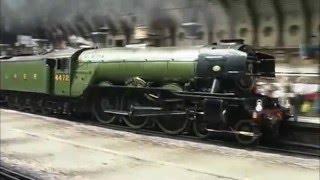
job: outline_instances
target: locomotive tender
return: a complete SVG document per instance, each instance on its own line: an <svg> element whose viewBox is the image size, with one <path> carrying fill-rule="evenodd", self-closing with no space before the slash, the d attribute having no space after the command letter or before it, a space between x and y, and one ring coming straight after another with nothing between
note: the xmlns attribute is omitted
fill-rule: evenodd
<svg viewBox="0 0 320 180"><path fill-rule="evenodd" d="M226 40L217 44L206 46L178 48L174 47L118 48L86 49L77 50L73 49L56 51L42 55L30 56L19 56L0 60L1 74L1 96L7 103L9 107L34 111L39 111L45 114L52 113L74 113L91 112L97 120L105 124L116 123L123 123L132 128L137 129L156 125L164 132L170 134L177 134L189 131L202 138L207 137L210 132L234 133L238 141L243 144L250 144L255 142L261 137L276 137L280 123L286 119L286 112L275 99L254 93L255 81L256 76L274 77L275 62L272 56L256 52L249 46L240 41Z"/></svg>

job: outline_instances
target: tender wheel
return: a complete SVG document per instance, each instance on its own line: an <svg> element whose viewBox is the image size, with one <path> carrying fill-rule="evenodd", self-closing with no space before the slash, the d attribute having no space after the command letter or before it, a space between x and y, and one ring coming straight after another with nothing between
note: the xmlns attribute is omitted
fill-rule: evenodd
<svg viewBox="0 0 320 180"><path fill-rule="evenodd" d="M146 126L149 120L149 118L147 117L136 117L122 116L121 118L125 123L128 126L134 129L140 129ZM122 110L129 111L132 105L133 106L137 106L142 105L144 100L136 97L131 97L123 96L121 102Z"/></svg>
<svg viewBox="0 0 320 180"><path fill-rule="evenodd" d="M50 114L50 110L48 108L47 101L44 99L43 99L38 102L38 103L40 107L40 113L43 115L49 115Z"/></svg>
<svg viewBox="0 0 320 180"><path fill-rule="evenodd" d="M29 109L30 113L34 113L33 114L37 112L38 108L38 103L36 99L37 98L31 98L30 101L29 105Z"/></svg>
<svg viewBox="0 0 320 180"><path fill-rule="evenodd" d="M22 102L23 105L22 106L24 111L29 112L30 113L32 108L31 107L31 99L28 97L24 97L23 104Z"/></svg>
<svg viewBox="0 0 320 180"><path fill-rule="evenodd" d="M244 132L249 134L249 133L254 135L255 136L251 136L242 134L236 134L236 138L239 143L243 145L252 145L258 142L259 139L261 135L261 133L258 127L253 123L249 120L241 120L235 124L235 130L238 131Z"/></svg>
<svg viewBox="0 0 320 180"><path fill-rule="evenodd" d="M116 115L104 112L106 110L118 110L119 108L119 100L118 96L112 95L111 95L107 97L105 96L99 97L96 99L94 99L93 108L92 110L94 115L98 121L104 124L108 124L112 123L116 121L118 116Z"/></svg>
<svg viewBox="0 0 320 180"><path fill-rule="evenodd" d="M160 129L167 134L174 135L176 135L182 133L186 128L188 124L188 119L184 116L162 116L164 117L159 117L156 121L157 124Z"/></svg>
<svg viewBox="0 0 320 180"><path fill-rule="evenodd" d="M17 110L21 111L23 108L22 108L20 100L18 96L14 96L13 98L12 107Z"/></svg>
<svg viewBox="0 0 320 180"><path fill-rule="evenodd" d="M26 106L24 100L23 101L24 97L22 96L17 96L15 102L16 100L17 110L21 111L25 111L26 107L25 109Z"/></svg>
<svg viewBox="0 0 320 180"><path fill-rule="evenodd" d="M34 104L33 104L31 105L30 105L29 109L30 113L34 113L32 114L36 113L36 108Z"/></svg>
<svg viewBox="0 0 320 180"><path fill-rule="evenodd" d="M207 124L204 122L199 121L195 120L192 123L192 128L195 135L196 136L202 139L204 139L208 137L209 136L209 132L206 130Z"/></svg>
<svg viewBox="0 0 320 180"><path fill-rule="evenodd" d="M13 109L14 109L18 106L16 106L15 97L9 96L8 99L7 103L8 107L8 108Z"/></svg>

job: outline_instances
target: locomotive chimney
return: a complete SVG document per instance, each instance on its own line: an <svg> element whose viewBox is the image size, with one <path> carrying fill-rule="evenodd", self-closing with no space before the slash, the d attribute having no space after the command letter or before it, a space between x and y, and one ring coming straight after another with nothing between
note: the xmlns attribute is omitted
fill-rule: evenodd
<svg viewBox="0 0 320 180"><path fill-rule="evenodd" d="M66 47L66 41L62 38L57 38L55 44L55 49L65 49Z"/></svg>
<svg viewBox="0 0 320 180"><path fill-rule="evenodd" d="M108 37L110 29L108 26L105 26L99 29L99 31L95 32L93 32L91 34L91 38L93 42L95 47L100 48L104 48L108 46Z"/></svg>
<svg viewBox="0 0 320 180"><path fill-rule="evenodd" d="M53 41L54 49L65 49L66 47L66 41L65 41L63 32L59 29L54 33L53 37L54 39Z"/></svg>
<svg viewBox="0 0 320 180"><path fill-rule="evenodd" d="M107 35L109 35L105 32L92 32L91 35L91 37L95 47L98 48L102 48L107 47Z"/></svg>

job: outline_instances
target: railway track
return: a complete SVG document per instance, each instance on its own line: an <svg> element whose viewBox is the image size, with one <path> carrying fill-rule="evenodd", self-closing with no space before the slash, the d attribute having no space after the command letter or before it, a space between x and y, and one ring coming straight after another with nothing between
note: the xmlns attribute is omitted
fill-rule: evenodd
<svg viewBox="0 0 320 180"><path fill-rule="evenodd" d="M82 123L89 125L116 130L129 132L149 136L154 136L179 140L195 142L207 144L212 144L224 146L234 148L250 150L256 150L265 152L282 154L289 155L295 155L310 157L320 157L320 145L313 145L290 141L286 141L280 140L274 143L268 143L262 142L258 145L253 146L244 146L236 143L235 139L231 135L227 135L217 134L209 136L209 138L203 139L197 137L190 133L186 132L179 135L169 135L162 132L155 126L151 124L145 128L141 129L133 129L120 123L116 124L104 124L96 121L92 121L90 117L82 118L81 119L77 117L62 115L48 115L51 117Z"/></svg>
<svg viewBox="0 0 320 180"><path fill-rule="evenodd" d="M266 152L283 154L290 155L298 155L310 157L320 157L320 144L314 145L307 144L291 141L280 140L274 143L268 143L262 142L261 144L254 146L246 146L240 145L236 142L232 136L218 134L212 135L208 138L204 139L197 137L187 132L183 133L179 135L169 135L162 132L156 127L152 127L136 130L124 125L120 124L107 124L107 125L88 119L83 120L78 118L70 117L66 118L64 117L60 117L68 120L75 121L95 126L117 130L135 133L150 136L154 136L173 139L186 141L197 142L208 144L212 144L235 148L251 150L257 150Z"/></svg>
<svg viewBox="0 0 320 180"><path fill-rule="evenodd" d="M4 166L0 166L0 179L3 180L35 180L35 178L31 177L16 171L17 170L13 170L5 167Z"/></svg>
<svg viewBox="0 0 320 180"><path fill-rule="evenodd" d="M184 133L180 135L174 135L176 136L166 134L160 131L154 130L144 129L138 130L130 129L129 127L118 125L103 125L98 123L92 122L84 122L87 124L101 127L105 128L109 128L114 130L118 130L151 136L155 136L174 139L186 141L197 142L208 144L212 144L224 146L234 148L250 150L257 150L266 152L283 154L290 155L298 155L310 157L320 157L320 146L304 144L296 142L290 142L280 141L272 144L268 143L262 143L256 146L246 146L240 145L234 140L232 136L219 136L219 133L216 137L212 135L206 139L202 139L197 137L190 134Z"/></svg>
<svg viewBox="0 0 320 180"><path fill-rule="evenodd" d="M313 145L301 143L290 141L281 141L281 140L278 142L273 144L269 144L262 146L260 146L256 147L262 150L272 152L276 152L283 153L291 155L299 155L311 157L320 157L320 146L318 145Z"/></svg>

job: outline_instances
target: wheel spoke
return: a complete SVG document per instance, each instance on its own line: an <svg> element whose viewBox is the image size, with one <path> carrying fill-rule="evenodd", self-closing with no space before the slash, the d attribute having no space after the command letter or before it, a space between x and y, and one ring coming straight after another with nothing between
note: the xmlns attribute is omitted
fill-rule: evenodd
<svg viewBox="0 0 320 180"><path fill-rule="evenodd" d="M188 119L184 116L163 116L165 117L161 117L156 120L157 124L162 131L168 134L174 135L182 133L186 128L188 123Z"/></svg>
<svg viewBox="0 0 320 180"><path fill-rule="evenodd" d="M249 136L241 134L236 134L236 138L239 143L243 145L250 145L256 143L259 138L258 135L260 135L260 131L258 127L257 127L249 120L241 120L235 124L235 129L236 131L240 131L245 132L252 133L256 136Z"/></svg>
<svg viewBox="0 0 320 180"><path fill-rule="evenodd" d="M134 129L140 129L146 126L148 122L149 118L147 117L134 117L122 116L121 118L125 123L128 126ZM143 100L136 98L125 96L123 96L122 101L122 110L129 111L131 106L134 105L134 106L138 106L143 104Z"/></svg>
<svg viewBox="0 0 320 180"><path fill-rule="evenodd" d="M95 103L93 105L93 113L98 121L104 124L109 124L114 122L117 120L117 116L112 114L105 113L104 111L107 110L117 110L119 106L119 98L116 96L109 95L111 96L109 97L104 96L97 98L97 99Z"/></svg>
<svg viewBox="0 0 320 180"><path fill-rule="evenodd" d="M208 126L206 126L207 124L198 120L194 120L196 121L193 121L192 125L193 131L196 136L200 138L207 138L209 134L206 128Z"/></svg>

